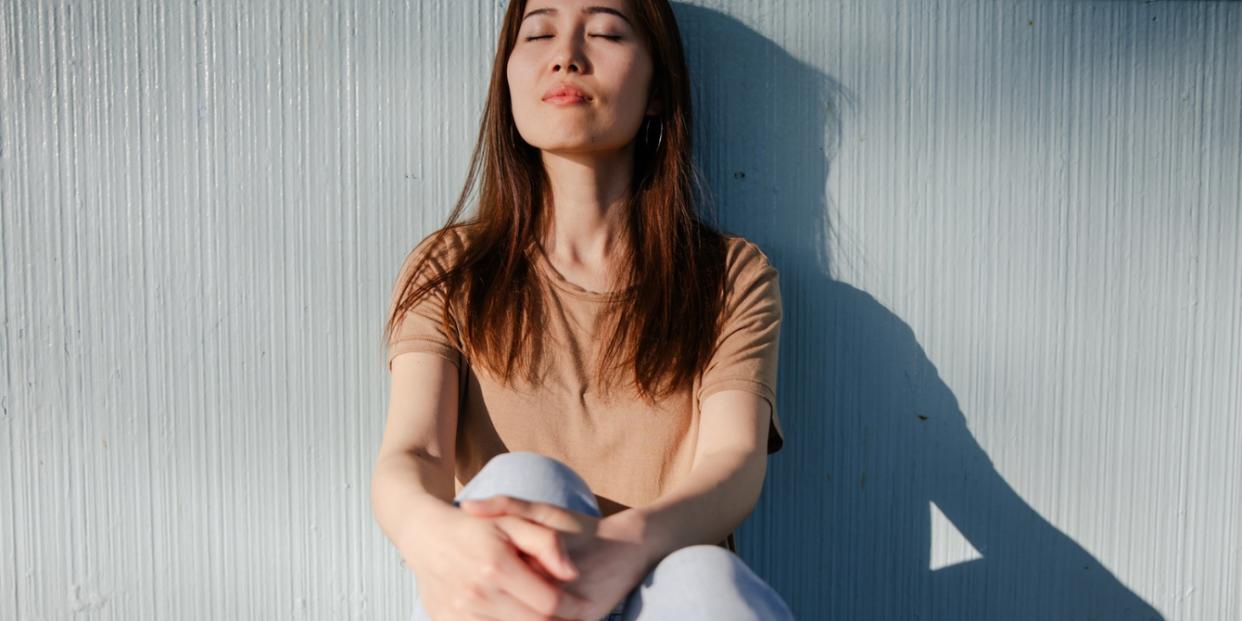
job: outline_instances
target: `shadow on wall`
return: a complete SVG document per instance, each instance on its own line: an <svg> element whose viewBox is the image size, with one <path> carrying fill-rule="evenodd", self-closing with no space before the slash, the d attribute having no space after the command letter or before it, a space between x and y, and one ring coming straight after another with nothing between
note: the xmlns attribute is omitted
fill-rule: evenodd
<svg viewBox="0 0 1242 621"><path fill-rule="evenodd" d="M787 599L800 619L1163 619L1162 615L1124 585L1092 555L1045 520L1006 483L971 434L956 399L918 343L910 327L871 296L831 277L828 173L840 140L844 105L856 106L846 88L815 68L803 64L736 19L703 7L675 4L694 83L697 155L717 202L723 228L759 241L782 273L782 290L787 309L782 338L781 402L789 437L783 452L770 459L766 489L758 507L739 532L740 554ZM982 556L977 559L931 570L932 503ZM835 26L827 25L822 36L832 37Z"/></svg>

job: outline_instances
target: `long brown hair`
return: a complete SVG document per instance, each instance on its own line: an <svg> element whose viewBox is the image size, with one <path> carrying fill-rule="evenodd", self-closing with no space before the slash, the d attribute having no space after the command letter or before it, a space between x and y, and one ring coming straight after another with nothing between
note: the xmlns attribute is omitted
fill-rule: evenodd
<svg viewBox="0 0 1242 621"><path fill-rule="evenodd" d="M692 156L692 116L688 73L676 20L667 0L628 0L653 61L652 94L662 100L661 113L640 129L628 199L628 228L631 242L622 253L629 286L611 300L600 316L604 335L611 334L596 364L596 376L604 386L622 378L615 371L633 369L629 377L640 396L652 400L688 385L709 361L718 332L725 292L725 236L701 216L697 210L714 211ZM465 184L447 224L435 232L430 249L408 273L385 326L384 339L387 343L405 312L436 287L443 286L446 305L442 325L450 335L450 304L458 317L469 317L459 325L463 353L471 365L481 367L509 384L516 369L532 380L544 353L539 339L544 311L533 263L551 186L537 149L519 139L512 113L506 67L518 35L527 0L511 0L502 23L485 107ZM455 230L468 240L452 264L417 287L414 282L444 237ZM482 175L478 214L472 220L457 222L481 171Z"/></svg>

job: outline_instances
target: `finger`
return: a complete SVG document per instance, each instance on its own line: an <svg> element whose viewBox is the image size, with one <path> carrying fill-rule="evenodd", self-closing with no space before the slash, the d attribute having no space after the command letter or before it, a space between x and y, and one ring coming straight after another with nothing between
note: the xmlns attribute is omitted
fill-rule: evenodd
<svg viewBox="0 0 1242 621"><path fill-rule="evenodd" d="M560 579L547 569L537 557L531 556L519 550L519 555L520 559L533 569L542 577L551 582L558 582Z"/></svg>
<svg viewBox="0 0 1242 621"><path fill-rule="evenodd" d="M459 502L459 506L485 511L496 512L505 512L519 514L529 513L535 504L545 504L501 494L479 499L467 499Z"/></svg>
<svg viewBox="0 0 1242 621"><path fill-rule="evenodd" d="M589 606L590 602L567 591L541 577L529 566L518 558L516 553L506 556L495 579L497 586L539 613L547 615L555 615L576 618L580 616L580 612Z"/></svg>
<svg viewBox="0 0 1242 621"><path fill-rule="evenodd" d="M473 515L482 517L489 516L503 515L504 511L494 504L490 504L484 501L468 500L459 501L459 508Z"/></svg>
<svg viewBox="0 0 1242 621"><path fill-rule="evenodd" d="M522 504L509 501L519 500L508 496L500 495L490 497L475 499L466 499L458 502L459 508L478 514L501 514L507 511L516 511Z"/></svg>
<svg viewBox="0 0 1242 621"><path fill-rule="evenodd" d="M568 509L550 503L536 502L505 495L497 495L485 499L461 501L458 506L468 506L492 514L502 513L512 515L519 515L527 519L555 529L571 532L581 532L581 525Z"/></svg>
<svg viewBox="0 0 1242 621"><path fill-rule="evenodd" d="M522 552L532 557L555 578L566 581L572 580L578 577L578 573L568 553L561 533L553 529L528 521L523 517L506 515L497 519L496 523L509 537L512 543Z"/></svg>

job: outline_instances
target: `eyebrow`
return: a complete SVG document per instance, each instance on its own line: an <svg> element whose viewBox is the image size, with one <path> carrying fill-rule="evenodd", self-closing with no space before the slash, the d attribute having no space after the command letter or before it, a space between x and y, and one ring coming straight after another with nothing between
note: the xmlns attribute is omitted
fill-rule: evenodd
<svg viewBox="0 0 1242 621"><path fill-rule="evenodd" d="M587 14L601 14L599 13L611 14L621 18L628 24L632 26L630 20L620 11L611 7L599 6L589 6L583 8L581 12ZM529 12L521 19L524 20L529 17L541 14L553 15L558 13L558 9L549 7L549 8L536 9Z"/></svg>

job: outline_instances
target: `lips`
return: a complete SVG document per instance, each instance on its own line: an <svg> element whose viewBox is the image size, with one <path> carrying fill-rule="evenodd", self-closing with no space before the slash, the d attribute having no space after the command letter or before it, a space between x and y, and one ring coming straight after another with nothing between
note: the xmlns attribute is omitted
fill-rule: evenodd
<svg viewBox="0 0 1242 621"><path fill-rule="evenodd" d="M543 100L566 98L580 98L584 100L589 100L592 98L585 91L571 84L562 83L545 92Z"/></svg>

